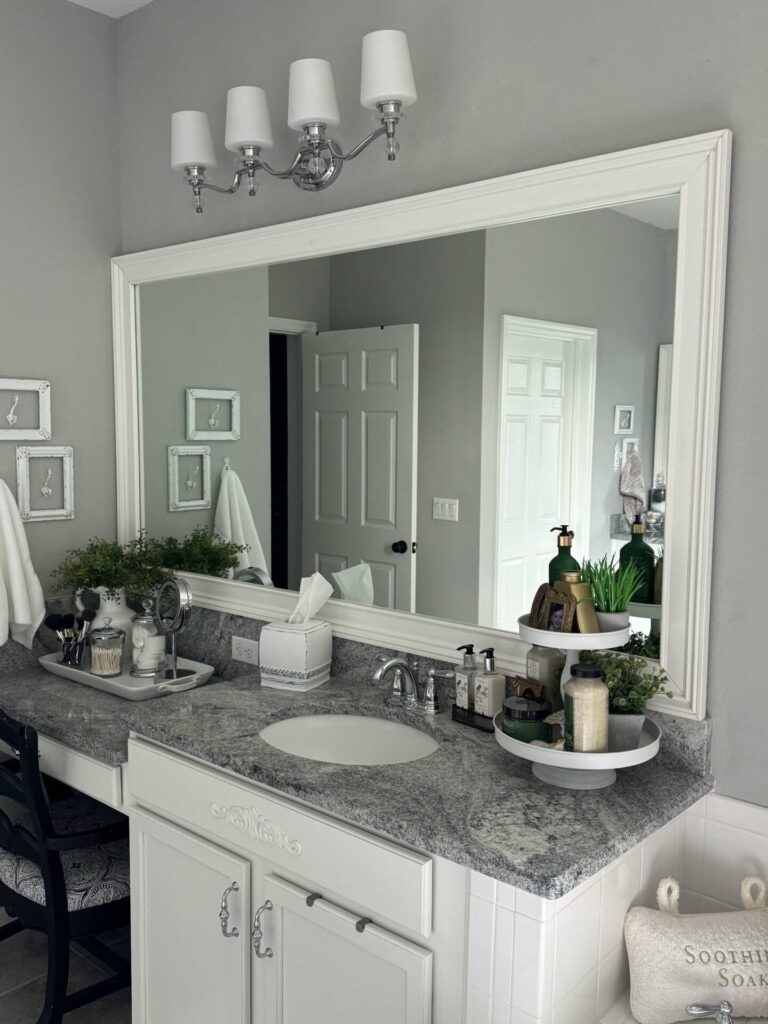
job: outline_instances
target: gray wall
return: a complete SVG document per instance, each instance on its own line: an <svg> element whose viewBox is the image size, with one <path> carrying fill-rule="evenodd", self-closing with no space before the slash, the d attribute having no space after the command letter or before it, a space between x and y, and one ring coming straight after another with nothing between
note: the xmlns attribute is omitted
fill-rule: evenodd
<svg viewBox="0 0 768 1024"><path fill-rule="evenodd" d="M268 268L269 286L269 311L271 316L316 322L319 330L328 329L329 319L330 266L328 257L273 265Z"/></svg>
<svg viewBox="0 0 768 1024"><path fill-rule="evenodd" d="M228 457L244 486L268 563L271 564L270 390L267 312L268 308L267 269L253 268L142 285L139 290L144 448L146 529L152 536L183 536L199 525L212 526L224 457ZM186 387L239 390L241 394L241 439L236 441L186 441ZM209 445L211 450L212 509L170 512L168 508L168 445ZM227 415L223 405L219 415Z"/></svg>
<svg viewBox="0 0 768 1024"><path fill-rule="evenodd" d="M674 266L669 266L668 253L676 235L610 210L603 210L488 230L486 245L485 319L487 371L495 388L499 363L500 326L503 313L593 328L598 330L593 459L591 538L577 537L574 545L577 556L599 557L610 551L609 514L622 511L618 473L613 470L614 444L623 438L613 435L615 404L635 405L635 431L647 486L652 480L658 345L672 341L672 305L667 297L674 292Z"/></svg>
<svg viewBox="0 0 768 1024"><path fill-rule="evenodd" d="M337 329L415 322L419 324L418 484L417 531L418 544L416 607L420 613L466 622L477 622L478 588L480 453L482 405L482 348L485 233L477 232L331 257L331 327ZM432 520L432 497L459 498L461 520L456 524Z"/></svg>
<svg viewBox="0 0 768 1024"><path fill-rule="evenodd" d="M384 20L376 0L338 3L331 18L326 7L297 2L263 5L223 0L214 5L186 0L157 0L119 22L119 46L123 237L125 252L258 226L725 127L735 132L711 629L710 710L715 719L714 768L722 792L768 804L768 759L763 733L768 706L763 647L755 642L765 586L755 567L756 537L745 526L745 510L768 506L768 476L756 469L755 449L744 438L762 438L768 430L768 408L765 403L765 282L768 271L768 212L764 200L768 145L768 75L764 72L768 9L764 0L644 0L489 0L473 5L392 0ZM420 96L403 130L401 158L390 165L374 150L346 169L332 190L314 197L282 182L268 181L256 199L208 197L206 215L196 218L186 189L168 166L170 112L197 105L212 112L215 139L222 140L226 89L239 81L253 81L253 68L267 88L279 143L275 159L286 158L293 134L284 129L288 61L310 53L333 59L344 124L338 136L347 144L369 130L369 116L358 107L358 41L366 30L398 25L409 33ZM40 49L8 40L11 61ZM39 201L51 179L41 171ZM58 60L66 52L51 28ZM104 100L92 86L85 99ZM67 206L56 196L57 219ZM108 131L95 142L103 152ZM16 0L14 11L31 4Z"/></svg>
<svg viewBox="0 0 768 1024"><path fill-rule="evenodd" d="M120 251L119 173L108 158L118 144L115 22L62 0L3 0L0 11L0 133L3 145L0 209L0 376L52 380L52 444L74 446L76 519L28 524L26 530L35 567L48 590L50 569L58 563L66 549L84 544L91 535L115 535L114 411L112 376L109 259ZM0 441L0 476L16 493L15 442Z"/></svg>

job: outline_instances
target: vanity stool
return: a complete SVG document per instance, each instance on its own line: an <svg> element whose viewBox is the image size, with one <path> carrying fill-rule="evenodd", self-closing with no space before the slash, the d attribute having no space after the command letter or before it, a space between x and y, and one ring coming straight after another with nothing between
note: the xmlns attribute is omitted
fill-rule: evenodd
<svg viewBox="0 0 768 1024"><path fill-rule="evenodd" d="M130 984L130 963L95 937L100 933L130 924L128 819L80 793L48 803L38 761L37 732L0 712L0 740L14 751L16 759L0 763L0 904L13 920L0 928L0 941L8 940L26 928L47 933L48 965L44 1007L36 1024L61 1024L64 1014ZM71 941L76 941L114 972L110 977L67 995Z"/></svg>

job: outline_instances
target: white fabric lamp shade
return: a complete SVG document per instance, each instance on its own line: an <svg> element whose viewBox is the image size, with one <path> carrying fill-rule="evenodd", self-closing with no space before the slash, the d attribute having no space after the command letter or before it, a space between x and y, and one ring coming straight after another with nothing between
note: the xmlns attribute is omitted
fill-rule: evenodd
<svg viewBox="0 0 768 1024"><path fill-rule="evenodd" d="M228 90L225 138L225 147L236 154L243 146L252 146L267 149L274 145L266 95L264 89L248 86L238 86Z"/></svg>
<svg viewBox="0 0 768 1024"><path fill-rule="evenodd" d="M203 111L179 111L172 114L172 143L171 162L174 169L183 171L185 167L195 166L212 167L216 166L216 160L208 117Z"/></svg>
<svg viewBox="0 0 768 1024"><path fill-rule="evenodd" d="M331 64L325 60L309 58L296 61L290 64L289 85L288 124L291 129L300 130L307 124L323 124L331 127L340 125L340 115L334 85Z"/></svg>
<svg viewBox="0 0 768 1024"><path fill-rule="evenodd" d="M366 108L375 109L377 105L389 101L398 101L405 107L415 103L417 98L407 38L404 32L395 30L382 30L369 33L362 38L361 105Z"/></svg>

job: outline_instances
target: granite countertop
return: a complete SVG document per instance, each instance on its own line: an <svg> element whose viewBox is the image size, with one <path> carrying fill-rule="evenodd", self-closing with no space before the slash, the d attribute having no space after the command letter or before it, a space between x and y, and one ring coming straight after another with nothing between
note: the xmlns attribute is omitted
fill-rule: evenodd
<svg viewBox="0 0 768 1024"><path fill-rule="evenodd" d="M132 702L50 675L37 666L24 666L0 675L0 707L45 734L108 763L119 764L127 760L127 740L131 731L299 799L338 818L430 854L437 855L546 898L558 898L683 811L712 789L712 778L666 756L620 773L614 786L591 793L553 788L533 778L529 764L503 751L492 736L452 722L449 712L427 719L411 712L385 709L382 688L344 675L305 695L261 688L257 675L214 681L201 688L145 702ZM396 719L428 732L441 742L438 751L423 759L403 764L379 766L344 766L302 759L273 748L258 736L266 724L288 717L327 712L363 714ZM672 754L679 743L680 719L663 718Z"/></svg>

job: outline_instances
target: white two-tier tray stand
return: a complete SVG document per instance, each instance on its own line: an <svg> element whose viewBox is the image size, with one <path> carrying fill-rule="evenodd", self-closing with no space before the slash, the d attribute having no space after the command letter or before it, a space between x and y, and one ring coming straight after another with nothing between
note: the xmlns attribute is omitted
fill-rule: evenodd
<svg viewBox="0 0 768 1024"><path fill-rule="evenodd" d="M602 753L581 753L536 746L512 738L501 730L501 712L494 720L495 738L502 748L532 763L532 773L540 780L562 788L585 790L604 788L616 782L616 769L634 766L652 759L658 752L661 734L659 726L646 718L637 749ZM561 679L561 688L570 677L572 667L578 660L580 652L587 650L604 650L622 647L629 638L629 628L593 634L564 633L541 630L529 626L529 616L525 615L518 620L521 640L538 646L559 649L566 652L566 660Z"/></svg>

